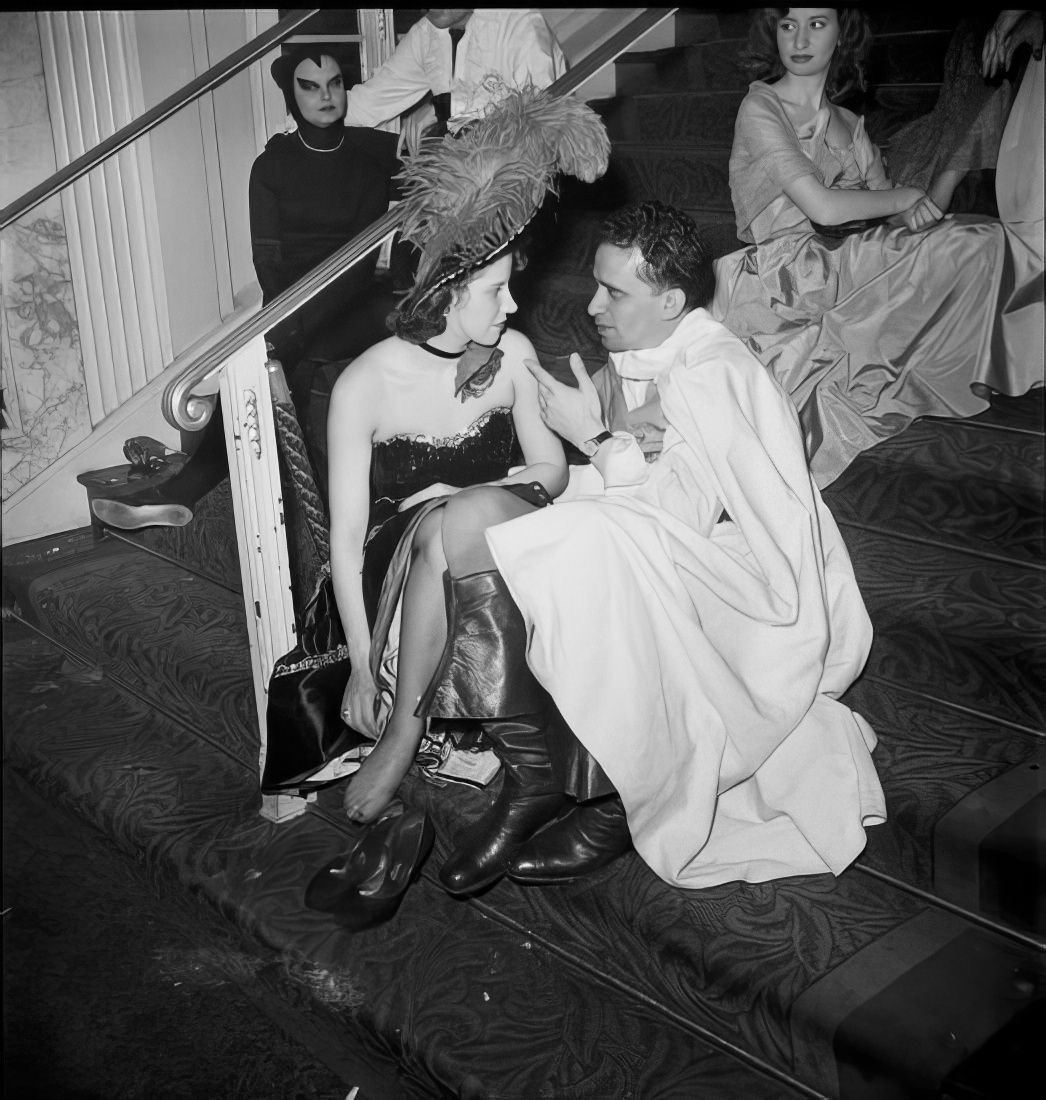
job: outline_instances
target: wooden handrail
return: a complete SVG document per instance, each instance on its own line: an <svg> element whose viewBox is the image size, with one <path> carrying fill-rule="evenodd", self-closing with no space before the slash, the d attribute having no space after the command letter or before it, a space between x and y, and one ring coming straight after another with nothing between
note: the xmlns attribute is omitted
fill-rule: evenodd
<svg viewBox="0 0 1046 1100"><path fill-rule="evenodd" d="M320 9L295 9L274 26L256 37L152 108L93 147L0 211L0 229L5 228L35 206L63 189L197 98L219 86L278 45Z"/></svg>
<svg viewBox="0 0 1046 1100"><path fill-rule="evenodd" d="M200 430L209 420L216 400L214 396L193 394L193 390L212 382L225 360L250 339L275 327L376 247L399 227L403 216L398 208L393 208L272 301L259 312L243 322L217 345L188 367L166 387L162 401L163 414L171 425L183 430ZM547 91L556 95L568 94L629 49L644 34L675 13L676 8L646 9L550 85Z"/></svg>

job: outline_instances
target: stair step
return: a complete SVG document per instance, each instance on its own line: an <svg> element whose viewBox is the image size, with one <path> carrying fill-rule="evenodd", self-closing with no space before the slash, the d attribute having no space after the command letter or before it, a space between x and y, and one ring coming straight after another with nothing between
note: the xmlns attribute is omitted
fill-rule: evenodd
<svg viewBox="0 0 1046 1100"><path fill-rule="evenodd" d="M992 433L958 424L951 428L924 422L861 455L823 494L837 521L863 522L889 516L889 531L1010 559L1016 564L1046 566L1046 523L1042 514L1044 450L1041 438L1014 433Z"/></svg>
<svg viewBox="0 0 1046 1100"><path fill-rule="evenodd" d="M866 129L871 140L877 144L887 145L890 137L909 122L932 111L938 99L940 86L934 83L911 83L890 85L876 89L874 99L868 103L864 111Z"/></svg>
<svg viewBox="0 0 1046 1100"><path fill-rule="evenodd" d="M1006 430L1006 425L999 423L1001 395L994 395L991 408L974 417L960 420L928 417L916 421L901 434L881 442L857 458L855 466L867 460L878 464L911 465L937 477L968 476L978 478L990 477L997 483L1020 492L1041 493L1046 465L1046 442L1041 433ZM1022 410L1021 416L1032 423L1037 402L1035 393L1030 393L1011 406L1014 411ZM825 491L826 499L834 490L834 484Z"/></svg>
<svg viewBox="0 0 1046 1100"><path fill-rule="evenodd" d="M120 540L106 539L95 547L34 576L25 584L20 606L54 636L124 684L130 690L174 718L219 740L226 750L253 767L258 757L258 729L243 597L174 564L158 558Z"/></svg>
<svg viewBox="0 0 1046 1100"><path fill-rule="evenodd" d="M994 720L1046 732L1046 702L1040 689L1046 675L1041 640L1046 630L1046 608L1042 605L1042 571L952 550L912 543L907 549L893 536L859 528L844 521L840 526L853 561L856 577L876 633L865 673L950 704L965 707Z"/></svg>
<svg viewBox="0 0 1046 1100"><path fill-rule="evenodd" d="M558 273L548 278L514 284L514 291L519 309L513 323L530 338L543 366L557 377L566 378L570 373L566 357L573 352L580 354L590 371L606 364L607 355L587 313L587 306L595 291L595 283L590 272L574 275Z"/></svg>
<svg viewBox="0 0 1046 1100"><path fill-rule="evenodd" d="M737 112L745 93L742 89L726 90L643 94L591 102L591 106L603 117L611 141L640 141L655 144L679 141L697 145L710 143L729 146L732 142Z"/></svg>
<svg viewBox="0 0 1046 1100"><path fill-rule="evenodd" d="M915 32L876 35L866 68L867 81L877 92L885 86L897 84L924 83L939 85L943 78L943 62L951 37L950 29L928 29Z"/></svg>
<svg viewBox="0 0 1046 1100"><path fill-rule="evenodd" d="M713 11L690 8L676 9L673 17L674 31L674 41L678 44L701 42L717 39L728 33L724 28L730 25L733 12Z"/></svg>
<svg viewBox="0 0 1046 1100"><path fill-rule="evenodd" d="M230 483L227 479L193 505L193 522L181 528L153 527L122 533L123 537L147 549L156 551L181 563L189 570L240 592L242 585Z"/></svg>
<svg viewBox="0 0 1046 1100"><path fill-rule="evenodd" d="M513 293L525 293L524 285L561 274L585 276L591 271L595 252L602 237L602 228L608 214L601 210L564 210L557 221L551 224L536 247L530 251L526 270L514 278ZM714 256L741 247L735 236L735 225L732 213L680 208L696 222L699 240Z"/></svg>
<svg viewBox="0 0 1046 1100"><path fill-rule="evenodd" d="M635 51L616 60L616 89L618 95L675 92L745 90L753 78L740 66L739 57L747 47L747 37L720 39L653 51ZM888 35L875 38L865 72L872 89L895 83L940 83L943 78L943 61L950 39L948 30L927 30L914 35Z"/></svg>
<svg viewBox="0 0 1046 1100"><path fill-rule="evenodd" d="M618 94L646 94L668 92L746 90L751 79L738 65L738 55L746 44L746 39L721 39L716 41L676 47L647 53L638 52L625 55L617 60L615 86Z"/></svg>
<svg viewBox="0 0 1046 1100"><path fill-rule="evenodd" d="M880 741L873 756L886 794L889 819L868 831L868 845L859 862L990 919L998 920L1017 930L1046 935L1046 856L1035 844L1035 831L1026 819L1046 781L1046 743L1042 738L1005 728L980 717L944 708L934 702L864 677L843 698L873 726ZM1000 888L999 865L1008 859L1004 888Z"/></svg>
<svg viewBox="0 0 1046 1100"><path fill-rule="evenodd" d="M1040 386L1024 395L1014 397L1001 394L993 394L990 408L984 412L962 422L966 425L975 425L986 428L998 428L1043 436L1046 424L1046 391ZM939 423L955 425L959 422L943 420ZM927 418L927 422L936 422L934 418Z"/></svg>
<svg viewBox="0 0 1046 1100"><path fill-rule="evenodd" d="M327 791L327 813L310 810L292 822L276 825L260 819L256 776L134 698L117 691L108 679L90 686L67 679L61 652L37 636L14 642L5 631L5 682L20 685L4 695L4 727L10 743L6 762L57 801L96 824L168 889L198 892L244 931L284 953L291 974L300 974L300 996L356 1042L371 1040L404 1058L404 1097L474 1089L478 1080L491 1095L567 1095L582 1078L601 1096L651 1095L670 1084L678 1094L775 1100L805 1095L781 1076L760 1072L699 1034L687 1019L669 1020L656 1006L639 1001L630 988L608 988L584 968L570 964L574 946L569 939L546 946L475 906L452 899L436 884L435 869L449 848L445 832L421 877L408 891L398 914L386 924L353 935L341 930L331 916L305 909L301 896L311 874L348 849L355 837L340 813L340 791ZM526 1020L527 1042L519 1042L520 1020Z"/></svg>
<svg viewBox="0 0 1046 1100"><path fill-rule="evenodd" d="M908 7L868 8L868 15L873 37L877 39L890 35L906 37L913 35L936 31L951 34L963 12L960 6L949 8L935 6L931 11L922 5Z"/></svg>
<svg viewBox="0 0 1046 1100"><path fill-rule="evenodd" d="M729 148L703 148L677 143L655 144L635 142L615 142L610 165L629 201L656 199L681 209L703 211L710 215L720 215L725 220L734 216L730 195L728 164Z"/></svg>
<svg viewBox="0 0 1046 1100"><path fill-rule="evenodd" d="M505 879L474 903L493 919L523 930L534 945L569 945L571 963L612 987L633 990L636 997L752 1053L826 1096L872 1097L915 1094L920 1075L932 1096L934 1079L942 1078L1030 1002L1039 964L1035 949L978 927L854 868L837 878L817 876L753 885L733 883L696 891L677 890L658 880L636 856L628 855L604 871L552 889L522 888ZM410 788L409 801L425 800L441 834L459 835L462 825L452 819L456 802L472 818L487 801L480 793L453 789L438 792L419 782ZM901 1014L906 1040L884 1048L874 1031L891 1012ZM856 1052L863 1083L839 1048L841 1035ZM905 1006L914 990L930 990L914 1013ZM941 1045L940 1034L953 1034L955 1045ZM978 959L968 970L959 962L965 957Z"/></svg>

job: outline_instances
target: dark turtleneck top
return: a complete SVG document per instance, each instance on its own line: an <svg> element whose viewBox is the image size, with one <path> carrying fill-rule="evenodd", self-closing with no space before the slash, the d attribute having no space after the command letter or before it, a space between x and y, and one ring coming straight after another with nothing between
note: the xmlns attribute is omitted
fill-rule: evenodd
<svg viewBox="0 0 1046 1100"><path fill-rule="evenodd" d="M253 165L248 188L253 260L266 304L387 211L396 189L392 177L400 168L396 153L397 135L367 128L344 127L340 122L324 129L301 121L300 132L274 135ZM377 249L298 311L307 343L339 308L372 285ZM315 148L307 148L301 137Z"/></svg>

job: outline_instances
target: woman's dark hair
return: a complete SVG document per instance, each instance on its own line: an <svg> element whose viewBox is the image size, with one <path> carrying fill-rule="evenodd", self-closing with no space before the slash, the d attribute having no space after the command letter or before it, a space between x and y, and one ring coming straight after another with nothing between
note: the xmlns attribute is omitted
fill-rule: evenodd
<svg viewBox="0 0 1046 1100"><path fill-rule="evenodd" d="M446 327L446 313L458 294L466 289L476 271L493 263L509 252L513 257L513 273L522 271L527 265L526 247L521 238L517 238L476 268L464 271L439 287L416 304L412 305L413 293L408 294L401 306L389 314L386 320L386 326L393 334L410 343L421 344L442 333Z"/></svg>
<svg viewBox="0 0 1046 1100"><path fill-rule="evenodd" d="M872 35L867 14L860 8L849 6L835 8L840 26L840 35L829 69L826 82L826 95L831 99L839 98L856 88L863 91L866 86L865 67L872 40ZM777 29L779 20L787 15L788 7L756 9L752 15L747 48L739 57L739 65L751 79L773 81L782 76L785 70L780 58L777 43Z"/></svg>
<svg viewBox="0 0 1046 1100"><path fill-rule="evenodd" d="M715 281L711 258L700 241L696 224L687 214L655 200L629 206L609 216L601 227L600 241L624 249L637 249L644 260L637 268L638 276L658 293L677 287L683 291L687 310L706 306L714 295Z"/></svg>

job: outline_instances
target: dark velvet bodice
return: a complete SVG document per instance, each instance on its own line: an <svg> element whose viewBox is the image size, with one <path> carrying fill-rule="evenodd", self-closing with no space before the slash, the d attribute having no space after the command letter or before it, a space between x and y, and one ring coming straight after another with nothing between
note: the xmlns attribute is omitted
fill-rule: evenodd
<svg viewBox="0 0 1046 1100"><path fill-rule="evenodd" d="M402 500L436 482L462 487L496 480L505 476L513 461L516 441L511 411L508 407L498 407L486 412L461 433L450 437L434 438L418 435L398 435L373 444L370 477L371 502L370 525L372 530L395 514Z"/></svg>

